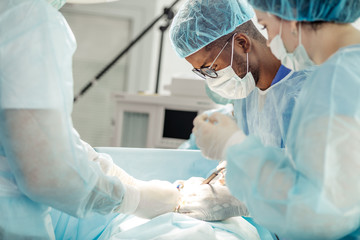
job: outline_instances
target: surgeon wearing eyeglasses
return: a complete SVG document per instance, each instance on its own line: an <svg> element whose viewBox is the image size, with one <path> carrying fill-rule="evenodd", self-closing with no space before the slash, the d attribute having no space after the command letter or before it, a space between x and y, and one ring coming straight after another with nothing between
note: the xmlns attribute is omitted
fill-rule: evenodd
<svg viewBox="0 0 360 240"><path fill-rule="evenodd" d="M259 138L264 145L283 148L294 105L302 86L310 71L304 71L296 72L282 65L266 45L266 39L256 28L251 19L255 14L246 1L232 0L188 0L180 9L173 22L170 31L170 37L174 49L180 57L184 58L193 65L193 72L205 80L207 95L215 102L219 104L233 103L234 116L237 122L233 129L223 130L234 134L239 128L247 135L253 135ZM248 214L246 207L241 201L235 199L224 185L224 171L220 174L217 169L214 173L221 175L207 184L200 184L206 180L195 178L184 181L184 190L182 194L183 204L179 206L178 212L204 220L222 220L229 217ZM206 149L205 155L217 159L224 159L215 147ZM221 115L213 110L199 117L206 119ZM198 140L192 135L187 148L198 148L193 142ZM226 165L226 161L217 166L219 170ZM220 140L214 144L221 145L225 143ZM197 142L200 149L202 148L201 142Z"/></svg>
<svg viewBox="0 0 360 240"><path fill-rule="evenodd" d="M249 0L256 10L259 23L266 27L269 34L269 45L273 53L284 65L298 70L313 64L318 65L304 84L296 102L286 138L286 146L285 151L265 145L254 136L246 136L238 129L233 121L226 117L203 119L198 118L195 122L195 138L200 139L205 153L212 152L206 148L215 149L228 161L226 181L234 196L244 201L256 220L261 224L286 239L359 239L360 233L360 197L359 157L360 129L359 92L360 32L350 24L360 17L360 0Z"/></svg>

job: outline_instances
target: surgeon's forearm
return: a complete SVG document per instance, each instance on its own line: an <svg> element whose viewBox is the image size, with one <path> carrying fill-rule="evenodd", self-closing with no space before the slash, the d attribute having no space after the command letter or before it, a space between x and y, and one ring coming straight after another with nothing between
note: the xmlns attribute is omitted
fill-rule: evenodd
<svg viewBox="0 0 360 240"><path fill-rule="evenodd" d="M345 232L344 227L337 223L334 219L341 219L348 224L355 219L350 219L335 213L331 215L323 214L317 212L316 207L327 203L321 201L319 194L320 189L316 187L307 179L297 172L290 166L281 162L281 153L274 148L274 152L268 151L261 153L263 158L253 158L243 162L240 152L237 159L228 158L227 183L232 193L241 200L245 201L250 213L258 223L282 237L292 239L331 239L334 234L340 235ZM268 161L266 156L278 157L279 163ZM333 231L325 233L318 229L330 229ZM242 165L235 164L242 160Z"/></svg>
<svg viewBox="0 0 360 240"><path fill-rule="evenodd" d="M121 168L114 163L112 157L109 155L105 153L101 153L97 152L87 143L83 141L82 142L82 143L86 149L86 150L88 154L88 160L93 162L98 163L104 173L109 176L113 176L116 177L121 180L122 183L129 185L136 185L140 180L137 179L133 177L127 173Z"/></svg>
<svg viewBox="0 0 360 240"><path fill-rule="evenodd" d="M28 110L14 109L12 110L4 110L1 123L4 130L2 133L2 139L8 138L4 144L9 162L17 182L21 191L34 200L54 207L73 215L80 216L84 216L88 211L106 212L110 212L121 203L124 192L124 188L122 184L118 179L109 177L104 175L97 164L88 162L85 151L79 143L77 138L73 135L72 128L68 127L69 122L54 110Z"/></svg>
<svg viewBox="0 0 360 240"><path fill-rule="evenodd" d="M251 214L257 219L259 223L282 236L297 240L298 236L313 239L319 238L326 239L341 238L357 228L359 215L355 209L360 198L356 193L359 188L358 163L359 149L354 146L359 144L359 135L360 125L348 118L342 118L342 121L332 122L329 130L326 119L320 119L309 125L298 144L301 149L296 155L292 156L296 164L293 163L281 149L263 147L259 140L252 138L247 139L243 144L230 149L228 161L227 183L233 193L237 193L240 198L245 200ZM327 136L330 131L336 137L334 144L329 144ZM342 171L338 171L340 164ZM328 154L331 148L332 154ZM327 229L326 233L322 229Z"/></svg>

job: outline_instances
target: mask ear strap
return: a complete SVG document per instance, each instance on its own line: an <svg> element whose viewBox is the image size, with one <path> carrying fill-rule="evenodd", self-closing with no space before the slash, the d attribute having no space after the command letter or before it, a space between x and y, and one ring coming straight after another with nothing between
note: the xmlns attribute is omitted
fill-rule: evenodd
<svg viewBox="0 0 360 240"><path fill-rule="evenodd" d="M249 71L249 64L248 55L248 51L246 56L247 60L247 74Z"/></svg>
<svg viewBox="0 0 360 240"><path fill-rule="evenodd" d="M232 46L231 61L231 66L230 64L231 68L233 63L234 47L234 36L238 33L234 33L232 39Z"/></svg>
<svg viewBox="0 0 360 240"><path fill-rule="evenodd" d="M301 22L299 22L299 46L302 45L301 40Z"/></svg>

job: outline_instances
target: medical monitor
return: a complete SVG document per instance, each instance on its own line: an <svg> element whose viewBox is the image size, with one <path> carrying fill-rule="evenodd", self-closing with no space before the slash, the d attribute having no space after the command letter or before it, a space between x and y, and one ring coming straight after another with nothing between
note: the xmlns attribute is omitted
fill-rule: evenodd
<svg viewBox="0 0 360 240"><path fill-rule="evenodd" d="M154 96L123 94L115 94L116 108L114 122L114 128L113 146L130 147L172 148L176 148L189 138L192 131L194 118L199 114L207 110L218 107L209 99L183 97L163 96Z"/></svg>
<svg viewBox="0 0 360 240"><path fill-rule="evenodd" d="M194 118L198 115L198 111L185 111L177 110L165 109L164 116L163 130L162 137L165 138L183 139L185 140L189 139L193 126L193 122Z"/></svg>

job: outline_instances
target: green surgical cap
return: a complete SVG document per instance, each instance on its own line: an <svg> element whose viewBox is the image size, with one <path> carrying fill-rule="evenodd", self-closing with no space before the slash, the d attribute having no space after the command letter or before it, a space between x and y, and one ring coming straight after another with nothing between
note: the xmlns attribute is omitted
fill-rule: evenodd
<svg viewBox="0 0 360 240"><path fill-rule="evenodd" d="M313 22L314 21L325 21L343 23L350 23L356 21L360 16L360 0L248 0L250 4L252 4L254 8L267 12L271 13L281 18L286 20L305 21Z"/></svg>
<svg viewBox="0 0 360 240"><path fill-rule="evenodd" d="M181 6L173 21L170 30L170 38L173 47L179 56L183 58L192 54L201 49L215 40L235 30L240 25L250 20L254 15L252 7L244 0L188 0Z"/></svg>

